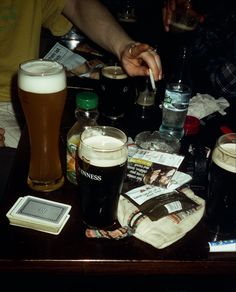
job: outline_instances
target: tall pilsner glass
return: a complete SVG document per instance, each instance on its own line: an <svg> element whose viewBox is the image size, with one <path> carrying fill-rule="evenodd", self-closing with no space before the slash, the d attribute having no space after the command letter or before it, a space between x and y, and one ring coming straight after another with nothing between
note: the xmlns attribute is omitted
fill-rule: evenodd
<svg viewBox="0 0 236 292"><path fill-rule="evenodd" d="M30 60L20 64L18 75L18 84L19 96L28 127L30 143L30 161L29 172L27 182L30 188L34 190L46 192L53 191L62 186L64 182L64 178L61 165L59 149L59 134L62 115L66 99L66 76L64 68L62 65L54 61L39 59L34 60Z"/></svg>

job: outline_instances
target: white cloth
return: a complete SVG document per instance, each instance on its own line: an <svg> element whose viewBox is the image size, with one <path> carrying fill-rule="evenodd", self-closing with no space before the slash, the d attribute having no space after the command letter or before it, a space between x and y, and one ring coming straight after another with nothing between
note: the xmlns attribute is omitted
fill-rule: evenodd
<svg viewBox="0 0 236 292"><path fill-rule="evenodd" d="M208 94L203 94L197 93L197 95L192 97L190 100L190 102L188 110L188 115L196 117L199 119L201 119L213 113L218 111L221 115L225 115L226 114L225 109L230 106L229 102L223 97L221 97L217 99L212 96Z"/></svg>
<svg viewBox="0 0 236 292"><path fill-rule="evenodd" d="M9 147L17 148L21 133L21 131L15 115L15 113L11 102L0 102L0 127L5 129L5 145Z"/></svg>

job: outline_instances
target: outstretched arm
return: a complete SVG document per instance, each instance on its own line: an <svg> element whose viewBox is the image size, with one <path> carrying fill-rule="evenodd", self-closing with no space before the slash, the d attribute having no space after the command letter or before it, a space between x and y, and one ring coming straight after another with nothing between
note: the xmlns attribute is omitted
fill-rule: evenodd
<svg viewBox="0 0 236 292"><path fill-rule="evenodd" d="M153 72L155 80L161 79L162 72L160 58L156 53L149 45L137 43L128 36L127 34L113 16L98 0L67 0L63 13L69 20L92 40L103 48L117 56L117 57L121 62L124 68L130 76L149 75L149 68L151 68Z"/></svg>

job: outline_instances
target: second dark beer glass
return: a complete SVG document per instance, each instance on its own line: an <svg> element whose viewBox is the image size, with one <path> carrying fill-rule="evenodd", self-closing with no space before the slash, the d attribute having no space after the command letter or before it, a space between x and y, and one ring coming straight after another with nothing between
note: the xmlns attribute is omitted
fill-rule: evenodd
<svg viewBox="0 0 236 292"><path fill-rule="evenodd" d="M214 234L215 240L217 240L224 238L232 233L236 234L236 193L235 189L236 169L236 133L230 133L222 136L218 139L212 154L209 173L209 183L208 194L206 204L206 217L210 230Z"/></svg>
<svg viewBox="0 0 236 292"><path fill-rule="evenodd" d="M88 127L82 132L78 153L77 177L79 193L79 198L83 222L88 226L92 228L103 228L112 226L115 222L117 218L117 211L119 198L122 188L126 170L128 154L127 141L127 136L120 130L114 127L102 126L94 126Z"/></svg>
<svg viewBox="0 0 236 292"><path fill-rule="evenodd" d="M134 90L131 84L131 80L130 79L120 66L115 65L107 66L102 67L100 78L100 106L99 104L100 120L101 120L99 124L112 126L120 128L120 125L122 125L125 114L128 112L134 101Z"/></svg>

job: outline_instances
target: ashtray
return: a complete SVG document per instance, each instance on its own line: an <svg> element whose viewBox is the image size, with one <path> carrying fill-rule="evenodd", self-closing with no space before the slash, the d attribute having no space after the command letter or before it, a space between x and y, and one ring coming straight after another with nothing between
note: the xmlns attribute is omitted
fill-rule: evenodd
<svg viewBox="0 0 236 292"><path fill-rule="evenodd" d="M180 144L179 140L174 137L170 134L166 133L161 133L158 131L150 132L152 131L145 131L138 134L137 134L134 140L135 144L139 147L143 149L150 150L154 150L169 153L178 153L180 148Z"/></svg>

